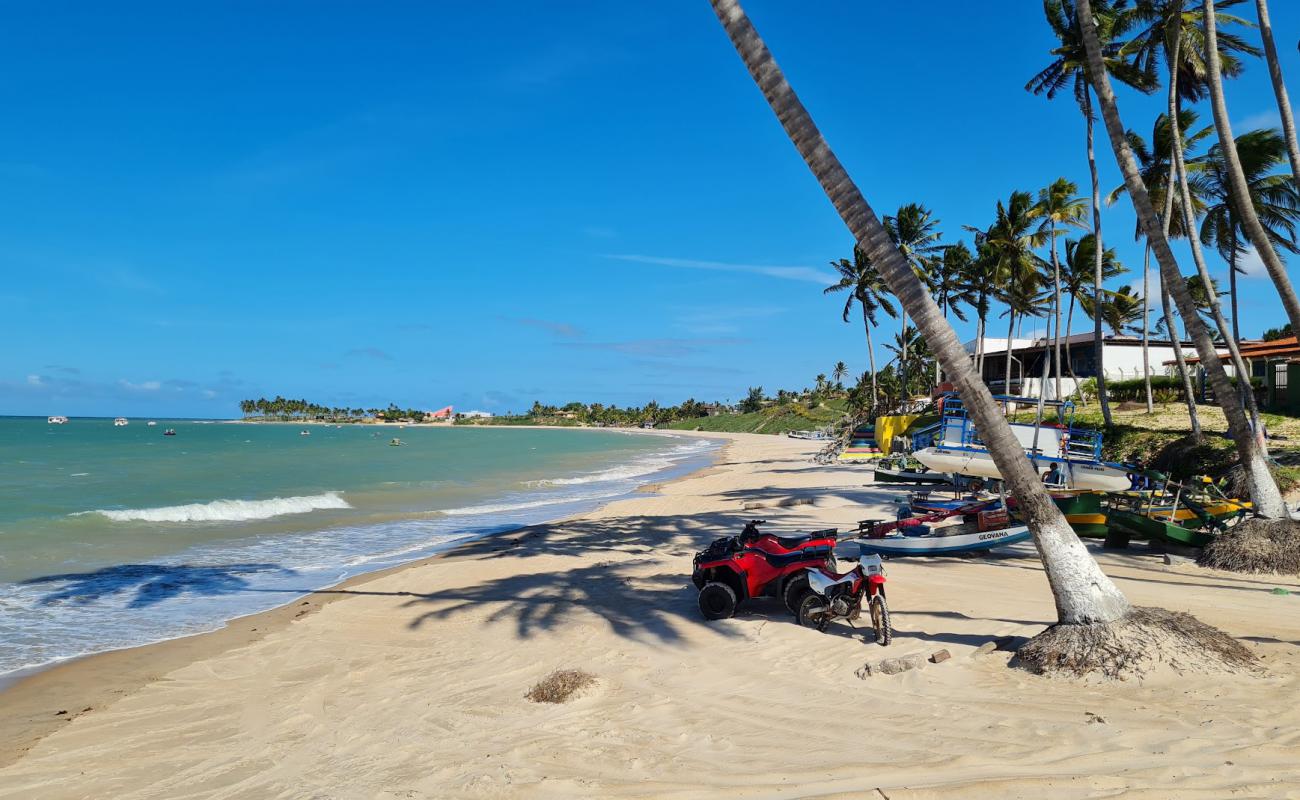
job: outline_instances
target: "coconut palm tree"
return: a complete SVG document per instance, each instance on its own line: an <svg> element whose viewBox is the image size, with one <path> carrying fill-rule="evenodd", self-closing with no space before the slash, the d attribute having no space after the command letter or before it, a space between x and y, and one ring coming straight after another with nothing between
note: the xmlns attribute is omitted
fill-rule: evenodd
<svg viewBox="0 0 1300 800"><path fill-rule="evenodd" d="M936 257L940 255L943 247L940 241L942 235L937 229L939 220L934 218L931 211L917 203L910 203L900 207L895 215L885 217L884 225L889 235L921 281L933 290L931 275ZM909 361L905 351L900 361L901 377L905 392L908 386L907 368ZM907 330L907 310L903 308L900 323L900 330ZM905 349L907 345L906 336L901 340Z"/></svg>
<svg viewBox="0 0 1300 800"><path fill-rule="evenodd" d="M1131 286L1125 285L1116 290L1106 290L1101 296L1100 318L1116 334L1123 334L1133 329L1142 316L1142 298L1138 296ZM1081 307L1091 319L1097 316L1096 295L1084 295L1080 300Z"/></svg>
<svg viewBox="0 0 1300 800"><path fill-rule="evenodd" d="M835 382L838 391L843 391L842 381L847 373L847 365L841 360L836 363L832 371L832 378Z"/></svg>
<svg viewBox="0 0 1300 800"><path fill-rule="evenodd" d="M1236 149L1253 208L1271 243L1276 248L1296 252L1296 221L1300 213L1300 195L1291 175L1273 172L1288 161L1286 143L1275 129L1260 129L1236 137ZM1231 189L1224 149L1216 144L1205 157L1189 162L1189 167L1197 172L1209 205L1199 231L1203 244L1214 247L1229 266L1229 292L1231 312L1231 339L1240 340L1237 283L1240 260L1246 251L1246 236L1231 199Z"/></svg>
<svg viewBox="0 0 1300 800"><path fill-rule="evenodd" d="M1037 231L1033 197L1028 192L1013 191L1006 203L997 201L995 222L985 231L974 230L976 241L995 262L994 269L998 277L999 292L995 297L1008 305L1009 324L1006 345L1006 359L1003 390L1010 391L1013 338L1017 319L1021 317L1025 299L1033 295L1038 288L1038 275L1042 261L1033 251L1044 242L1046 234Z"/></svg>
<svg viewBox="0 0 1300 800"><path fill-rule="evenodd" d="M1189 134L1198 117L1193 110L1181 110L1178 115L1179 124L1177 132L1171 127L1169 114L1159 114L1153 127L1150 145L1132 130L1127 132L1129 144L1139 165L1143 183L1154 203L1161 205L1166 210L1161 223L1169 238L1185 237L1188 231L1181 189L1185 182L1193 219L1203 213L1205 206L1200 179L1179 182L1179 189L1175 189L1175 145L1186 151L1194 148L1211 135L1212 129L1208 126ZM1166 330L1170 331L1170 339L1179 376L1183 386L1193 438L1198 444L1203 440L1192 381L1174 321L1171 303L1162 278L1159 282L1162 314ZM1143 331L1144 349L1143 356L1148 413L1153 409L1147 341L1150 333ZM1144 242L1144 303L1149 303L1150 245ZM1122 183L1107 196L1107 203L1112 204L1127 191ZM1139 222L1136 226L1135 239L1144 239Z"/></svg>
<svg viewBox="0 0 1300 800"><path fill-rule="evenodd" d="M872 403L878 402L879 396L872 336L872 328L876 326L876 312L882 310L893 318L897 316L897 310L887 297L889 290L879 272L860 247L854 247L854 261L843 259L831 263L841 277L840 281L824 289L824 295L845 291L849 292L842 313L842 318L847 324L855 301L860 305L866 334L872 389Z"/></svg>
<svg viewBox="0 0 1300 800"><path fill-rule="evenodd" d="M1093 233L1099 243L1103 242L1100 211L1100 190L1094 149L1092 92L1089 84L1087 60L1078 26L1079 10L1073 0L1044 0L1044 9L1048 22L1060 45L1051 51L1053 61L1025 85L1027 90L1053 99L1062 89L1071 88L1085 119L1087 152L1091 185ZM1156 88L1155 72L1140 67L1129 59L1121 39L1139 19L1124 0L1099 0L1090 6L1101 47L1103 65L1121 82L1146 93ZM1094 348L1097 360L1097 385L1104 421L1109 426L1112 421L1105 385L1101 320L1094 324ZM1103 248L1095 247L1094 292L1103 291L1101 257Z"/></svg>
<svg viewBox="0 0 1300 800"><path fill-rule="evenodd" d="M984 344L991 301L997 297L1001 288L1000 263L994 250L982 242L986 240L985 232L976 231L976 253L969 265L963 279L963 284L973 299L971 305L977 316L976 343L974 357L976 372L983 378L985 350Z"/></svg>
<svg viewBox="0 0 1300 800"><path fill-rule="evenodd" d="M1017 498L1044 564L1061 624L1093 626L1118 621L1132 610L1125 597L1100 568L1071 529L1040 480L988 390L973 370L955 331L945 322L939 309L830 148L736 0L711 0L714 10L745 65L789 137L860 246L868 254L916 324L960 394L1009 490Z"/></svg>
<svg viewBox="0 0 1300 800"><path fill-rule="evenodd" d="M976 297L967 282L974 256L964 242L945 247L941 258L935 258L930 276L933 296L946 320L950 312L963 322L967 320L963 306L972 306ZM936 387L941 381L941 367L936 359L934 380Z"/></svg>
<svg viewBox="0 0 1300 800"><path fill-rule="evenodd" d="M1062 177L1039 191L1037 202L1032 212L1033 216L1040 219L1039 233L1045 232L1049 235L1053 290L1052 307L1053 351L1052 365L1055 382L1055 398L1059 400L1062 396L1060 375L1061 353L1061 293L1060 270L1057 247L1058 226L1086 228L1084 220L1086 213L1085 201L1077 195L1078 185Z"/></svg>
<svg viewBox="0 0 1300 800"><path fill-rule="evenodd" d="M1266 0L1255 0L1260 33L1272 84L1279 109L1281 123L1291 167L1293 180L1300 190L1300 147L1297 143L1297 137L1294 120L1273 37L1271 24Z"/></svg>
<svg viewBox="0 0 1300 800"><path fill-rule="evenodd" d="M1227 419L1229 430L1247 474L1256 513L1272 518L1284 518L1288 513L1263 455L1252 432L1243 407L1228 378L1207 327L1197 314L1193 301L1182 280L1167 238L1144 185L1119 115L1117 103L1103 60L1103 54L1089 0L1079 0L1079 26L1087 53L1089 79L1096 93L1109 139L1124 177L1129 196L1170 291L1179 309ZM1209 49L1214 59L1214 39L1209 35Z"/></svg>
<svg viewBox="0 0 1300 800"><path fill-rule="evenodd" d="M1090 233L1077 240L1065 239L1065 257L1061 264L1063 288L1070 299L1067 307L1066 330L1070 331L1076 302L1091 292L1095 284L1095 237ZM1103 281L1108 281L1126 272L1126 268L1120 263L1114 249L1108 248L1102 253ZM1079 382L1073 368L1073 361L1067 334L1064 348L1066 368L1077 389Z"/></svg>
<svg viewBox="0 0 1300 800"><path fill-rule="evenodd" d="M1222 59L1219 52L1217 26L1214 0L1203 0L1207 63L1207 81L1211 106L1229 180L1230 195L1245 235L1260 257L1277 290L1292 326L1300 330L1300 301L1285 268L1250 200L1249 190L1240 157L1237 152L1222 86Z"/></svg>

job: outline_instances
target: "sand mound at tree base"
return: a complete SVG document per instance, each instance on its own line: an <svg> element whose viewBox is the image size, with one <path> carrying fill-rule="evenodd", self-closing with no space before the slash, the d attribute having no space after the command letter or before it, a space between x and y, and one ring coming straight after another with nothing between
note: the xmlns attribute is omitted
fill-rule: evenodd
<svg viewBox="0 0 1300 800"><path fill-rule="evenodd" d="M1300 574L1300 523L1289 520L1272 520L1257 518L1244 521L1228 532L1218 536L1204 548L1197 563L1205 567L1247 573L1267 573Z"/></svg>
<svg viewBox="0 0 1300 800"><path fill-rule="evenodd" d="M1044 675L1115 679L1145 678L1161 671L1170 671L1179 674L1233 674L1258 670L1255 654L1243 644L1222 631L1198 620L1189 614L1157 608L1135 607L1128 615L1112 623L1054 625L1031 639L1017 651L1016 666Z"/></svg>

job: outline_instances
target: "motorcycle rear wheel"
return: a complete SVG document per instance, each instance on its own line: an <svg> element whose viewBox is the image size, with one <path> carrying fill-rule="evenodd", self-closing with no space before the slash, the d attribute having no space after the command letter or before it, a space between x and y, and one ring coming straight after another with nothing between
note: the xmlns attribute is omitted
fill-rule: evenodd
<svg viewBox="0 0 1300 800"><path fill-rule="evenodd" d="M824 631L831 618L829 603L821 596L809 590L799 602L797 616L800 625Z"/></svg>
<svg viewBox="0 0 1300 800"><path fill-rule="evenodd" d="M884 595L877 594L870 599L870 612L876 643L882 646L888 646L892 640L892 628L887 604Z"/></svg>

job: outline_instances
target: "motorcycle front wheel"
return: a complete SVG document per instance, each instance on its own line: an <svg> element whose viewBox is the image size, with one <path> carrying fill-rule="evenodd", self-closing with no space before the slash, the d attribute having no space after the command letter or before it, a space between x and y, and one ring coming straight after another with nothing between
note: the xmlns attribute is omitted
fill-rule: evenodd
<svg viewBox="0 0 1300 800"><path fill-rule="evenodd" d="M889 612L885 598L882 594L877 594L870 599L870 614L876 641L880 646L888 646L892 640L892 628L890 622Z"/></svg>
<svg viewBox="0 0 1300 800"><path fill-rule="evenodd" d="M814 628L820 631L824 631L830 619L830 611L828 602L821 596L809 590L803 597L798 606L797 617L800 624L806 627Z"/></svg>

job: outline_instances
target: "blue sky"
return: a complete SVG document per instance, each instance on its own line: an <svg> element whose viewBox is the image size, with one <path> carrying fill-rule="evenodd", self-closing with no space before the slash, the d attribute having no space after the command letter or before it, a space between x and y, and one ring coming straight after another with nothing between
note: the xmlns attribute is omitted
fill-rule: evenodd
<svg viewBox="0 0 1300 800"><path fill-rule="evenodd" d="M282 394L333 404L522 409L533 402L739 399L748 385L797 388L842 359L855 373L867 367L861 324L840 322L838 300L820 295L832 274L826 262L850 254L850 238L756 91L704 0L642 4L241 2L213 4L8 4L0 22L0 251L1 413L233 416L240 398ZM1022 90L1053 44L1036 2L999 18L967 4L827 3L812 14L804 4L750 0L748 10L818 122L879 214L916 200L933 208L952 242L966 225L988 225L997 199L1065 175L1087 189L1083 120L1069 97L1050 102ZM1237 132L1277 119L1265 69L1256 61L1227 90ZM1252 336L1284 320L1269 281L1259 276L1243 279L1243 332ZM1120 281L1140 282L1141 250L1133 244L1133 214L1123 203L1105 211L1107 237L1134 272ZM1287 34L1300 28L1300 6L1272 4L1286 72L1299 87L1300 59ZM1147 134L1163 100L1122 94L1125 124ZM1101 129L1097 146L1106 190L1120 180Z"/></svg>

